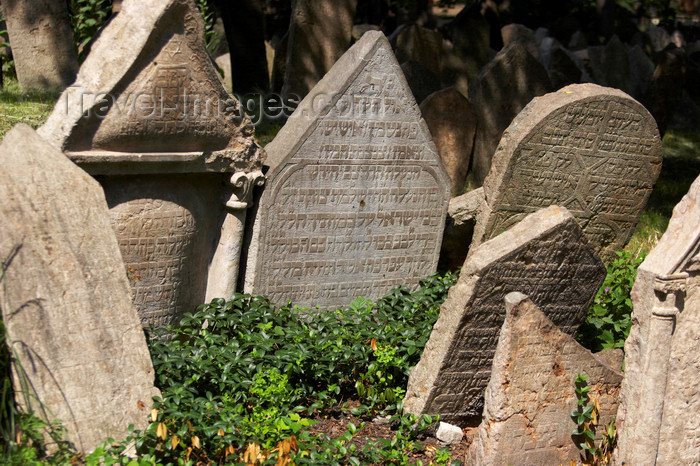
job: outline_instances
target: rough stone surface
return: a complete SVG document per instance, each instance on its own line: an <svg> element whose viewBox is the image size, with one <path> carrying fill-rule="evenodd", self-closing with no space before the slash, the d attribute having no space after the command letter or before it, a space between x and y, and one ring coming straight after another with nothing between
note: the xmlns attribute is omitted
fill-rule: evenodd
<svg viewBox="0 0 700 466"><path fill-rule="evenodd" d="M662 159L661 144L654 120L644 107L621 91L590 84L569 86L534 100L521 112L504 134L493 160L492 169L484 183L485 199L478 215L474 237L475 245L502 232L531 212L555 204L565 207L576 217L587 236L603 258L610 258L614 251L622 250L631 235L660 171Z"/></svg>
<svg viewBox="0 0 700 466"><path fill-rule="evenodd" d="M452 46L447 48L444 53L442 78L443 82L453 85L466 95L469 87L479 73L482 67L488 63L490 58L489 39L489 24L480 13L478 5L471 5L463 8L449 26L449 30Z"/></svg>
<svg viewBox="0 0 700 466"><path fill-rule="evenodd" d="M590 64L595 82L601 85L618 89L628 93L631 93L631 85L628 53L626 45L615 35L611 39L605 46L588 47L588 51Z"/></svg>
<svg viewBox="0 0 700 466"><path fill-rule="evenodd" d="M290 27L284 85L281 92L285 95L295 94L302 98L319 82L350 45L357 0L295 0Z"/></svg>
<svg viewBox="0 0 700 466"><path fill-rule="evenodd" d="M274 302L283 303L290 299L297 304L332 308L346 305L358 295L374 299L399 284L413 285L435 270L450 191L450 180L440 161L426 125L404 79L388 42L381 32L368 31L341 59L300 105L276 137L266 148L269 158L268 186L261 198L246 276L246 291L268 295Z"/></svg>
<svg viewBox="0 0 700 466"><path fill-rule="evenodd" d="M469 100L473 106L478 118L478 125L473 153L472 168L476 182L482 184L489 171L492 158L504 131L521 110L535 97L543 95L551 90L551 84L546 70L527 50L524 45L514 42L502 49L498 54L480 73L469 90Z"/></svg>
<svg viewBox="0 0 700 466"><path fill-rule="evenodd" d="M667 230L639 268L632 292L633 311L630 335L625 344L625 372L618 415L618 437L617 464L692 464L700 461L699 437L700 427L700 319L700 178L697 178L688 193L675 208Z"/></svg>
<svg viewBox="0 0 700 466"><path fill-rule="evenodd" d="M440 79L436 75L436 74L415 60L410 60L401 64L401 69L415 99L418 104L425 100L431 94L441 89Z"/></svg>
<svg viewBox="0 0 700 466"><path fill-rule="evenodd" d="M483 419L470 447L466 463L470 465L553 464L568 464L579 459L581 453L571 436L574 425L570 414L577 409L575 382L578 374L586 374L588 385L592 387L588 399L597 398L600 406L597 434L599 444L603 427L615 417L622 375L562 331L529 299L521 293L513 292L505 296L506 314L494 357L491 378L485 392L485 403Z"/></svg>
<svg viewBox="0 0 700 466"><path fill-rule="evenodd" d="M449 292L420 361L411 372L404 404L404 411L416 414L439 414L442 420L460 425L472 423L477 424L483 408L483 392L489 381L493 356L504 317L503 297L513 291L520 291L527 294L562 331L572 335L581 323L592 300L606 274L604 265L584 235L573 216L563 208L553 206L530 215L512 228L480 246L464 263L458 282Z"/></svg>
<svg viewBox="0 0 700 466"><path fill-rule="evenodd" d="M462 429L457 426L452 425L444 422L440 422L436 434L436 438L442 442L452 445L454 444L458 444L462 441L463 435Z"/></svg>
<svg viewBox="0 0 700 466"><path fill-rule="evenodd" d="M399 63L411 60L417 61L427 68L438 74L441 68L442 40L442 36L439 32L425 28L417 24L412 25L404 28L398 34L396 38L395 51Z"/></svg>
<svg viewBox="0 0 700 466"><path fill-rule="evenodd" d="M216 58L215 62L220 69L223 73L223 81L226 88L229 92L232 88L231 62L230 53L226 53Z"/></svg>
<svg viewBox="0 0 700 466"><path fill-rule="evenodd" d="M441 159L452 181L452 195L461 194L464 189L465 181L470 162L476 128L476 115L469 102L462 94L453 87L434 92L420 104L421 113L427 124Z"/></svg>
<svg viewBox="0 0 700 466"><path fill-rule="evenodd" d="M37 91L41 92L62 90L72 83L75 78L78 67L77 55L74 47L67 2L51 0L3 0L2 7L6 22L19 84L23 91Z"/></svg>
<svg viewBox="0 0 700 466"><path fill-rule="evenodd" d="M237 259L226 256L227 267L219 263L221 249L232 248L227 244L220 244L220 238L232 238L228 229L230 216L236 214L243 223L246 204L237 197L237 187L230 184L232 172L253 172L261 168L263 153L253 140L252 127L246 118L236 118L241 112L239 105L226 90L204 46L202 18L192 0L155 0L147 4L137 0L126 0L119 13L100 34L78 74L76 82L64 92L46 123L37 132L101 182L109 205L112 222L134 291L134 299L144 325L177 325L182 314L205 301L208 289L221 282L236 283Z"/></svg>
<svg viewBox="0 0 700 466"><path fill-rule="evenodd" d="M13 367L15 398L22 407L47 420L61 419L71 441L82 451L90 451L108 438L121 439L127 435L129 423L142 430L146 427L147 412L139 410L137 403L141 400L147 408L158 391L153 386L154 372L143 332L135 309L130 300L130 292L115 235L111 230L106 202L99 184L44 141L27 125L18 125L6 135L0 150L0 197L4 200L0 205L0 257L3 273L0 295L0 306L7 331L6 340L20 364ZM31 392L24 391L20 377L26 377Z"/></svg>
<svg viewBox="0 0 700 466"><path fill-rule="evenodd" d="M504 46L506 46L513 42L519 42L523 44L531 55L539 60L539 49L537 40L535 34L532 30L521 24L509 24L502 27L501 32Z"/></svg>
<svg viewBox="0 0 700 466"><path fill-rule="evenodd" d="M438 270L446 270L455 271L463 265L469 250L476 222L476 216L478 209L484 200L484 188L478 188L451 199L448 208L448 213L438 265Z"/></svg>

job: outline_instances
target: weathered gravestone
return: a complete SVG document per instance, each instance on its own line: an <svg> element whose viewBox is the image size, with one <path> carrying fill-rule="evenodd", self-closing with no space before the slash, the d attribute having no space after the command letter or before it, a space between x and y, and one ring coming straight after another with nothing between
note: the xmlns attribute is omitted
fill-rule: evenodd
<svg viewBox="0 0 700 466"><path fill-rule="evenodd" d="M441 33L436 31L425 28L417 24L413 24L404 28L398 32L395 41L396 56L399 63L411 60L417 61L435 74L439 74L441 69L443 41Z"/></svg>
<svg viewBox="0 0 700 466"><path fill-rule="evenodd" d="M19 84L23 91L51 91L62 90L74 80L78 67L77 55L74 46L67 2L52 0L3 0L2 9L5 17Z"/></svg>
<svg viewBox="0 0 700 466"><path fill-rule="evenodd" d="M350 45L357 0L295 0L289 32L286 67L282 95L295 94L303 98L330 69L336 61L340 58Z"/></svg>
<svg viewBox="0 0 700 466"><path fill-rule="evenodd" d="M614 251L621 250L631 236L660 171L662 159L661 144L654 120L644 107L621 91L589 84L567 86L558 91L533 100L518 116L505 132L494 157L491 170L484 183L485 200L478 213L472 248L505 230L530 213L553 204L564 206L575 216L588 237L604 259L612 256Z"/></svg>
<svg viewBox="0 0 700 466"><path fill-rule="evenodd" d="M235 290L241 239L250 185L261 179L261 151L252 139L252 129L245 118L234 118L241 108L225 89L204 47L202 18L191 0L158 0L147 4L133 0L124 2L120 13L101 33L80 70L77 80L61 97L45 125L38 130L41 135L100 181L104 188L112 219L134 291L134 299L143 323L161 326L176 324L183 313L214 297L230 297ZM105 59L113 65L105 68Z"/></svg>
<svg viewBox="0 0 700 466"><path fill-rule="evenodd" d="M461 194L464 188L466 177L470 162L476 128L476 116L468 100L458 91L453 87L432 93L420 105L421 113L427 124L441 159L452 181L452 195Z"/></svg>
<svg viewBox="0 0 700 466"><path fill-rule="evenodd" d="M527 27L521 24L509 24L500 28L504 46L506 46L513 42L518 42L522 43L534 58L539 59L539 49L537 40L534 32Z"/></svg>
<svg viewBox="0 0 700 466"><path fill-rule="evenodd" d="M551 85L547 71L527 50L525 46L517 42L513 42L501 50L491 62L483 68L469 89L469 99L477 115L478 123L472 159L472 170L476 183L482 184L489 171L492 158L504 131L521 110L535 97L543 95L551 90Z"/></svg>
<svg viewBox="0 0 700 466"><path fill-rule="evenodd" d="M571 336L558 329L528 297L516 291L505 296L506 317L499 338L493 361L491 378L485 391L485 405L482 421L468 452L467 464L475 466L485 465L540 464L568 464L579 459L581 454L578 444L586 440L571 435L574 425L570 414L577 410L576 379L578 374L586 374L588 385L592 388L588 395L590 400L597 399L599 404L597 438L599 445L602 430L615 416L622 375L581 345Z"/></svg>
<svg viewBox="0 0 700 466"><path fill-rule="evenodd" d="M441 89L440 79L436 75L436 74L417 61L410 60L401 64L401 70L408 84L417 103L419 104L431 94Z"/></svg>
<svg viewBox="0 0 700 466"><path fill-rule="evenodd" d="M295 304L328 308L345 306L357 295L375 299L397 285L414 285L423 277L435 271L450 190L449 178L437 154L428 129L405 81L388 42L380 31L368 31L336 64L327 75L301 103L274 140L266 148L269 163L268 184L260 200L246 274L246 291L267 295L275 302L282 303L291 299Z"/></svg>
<svg viewBox="0 0 700 466"><path fill-rule="evenodd" d="M438 270L445 270L456 271L463 265L469 250L476 222L476 214L484 199L483 186L451 199L448 206L448 211L438 265Z"/></svg>
<svg viewBox="0 0 700 466"><path fill-rule="evenodd" d="M477 425L483 409L483 392L489 381L493 356L505 313L503 302L505 295L513 291L525 292L559 328L572 335L581 323L590 304L606 273L604 265L584 235L573 216L563 208L553 206L530 215L506 232L479 247L465 262L457 284L450 290L420 361L411 372L404 404L404 411L415 414L437 414L446 422Z"/></svg>
<svg viewBox="0 0 700 466"><path fill-rule="evenodd" d="M589 61L595 82L603 86L619 89L630 94L631 90L630 71L627 47L615 34L605 46L596 46L588 48Z"/></svg>
<svg viewBox="0 0 700 466"><path fill-rule="evenodd" d="M108 438L121 439L127 436L129 423L140 429L145 429L147 412L139 410L139 401L148 406L158 391L153 386L154 372L144 335L136 312L130 300L130 291L114 232L110 228L107 205L99 184L43 140L27 125L18 125L6 135L0 149L0 199L0 269L3 275L0 290L0 306L6 331L6 342L13 355L13 380L16 400L22 408L47 421L60 419L67 430L68 438L81 451L91 451Z"/></svg>
<svg viewBox="0 0 700 466"><path fill-rule="evenodd" d="M633 311L630 335L625 344L625 357L626 365L619 410L618 464L695 464L700 460L700 179L697 178L688 193L675 208L667 230L639 268L632 292Z"/></svg>

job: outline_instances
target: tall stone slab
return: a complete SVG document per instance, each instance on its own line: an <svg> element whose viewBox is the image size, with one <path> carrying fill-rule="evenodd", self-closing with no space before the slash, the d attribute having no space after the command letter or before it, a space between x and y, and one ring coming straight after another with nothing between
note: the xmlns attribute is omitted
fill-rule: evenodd
<svg viewBox="0 0 700 466"><path fill-rule="evenodd" d="M379 31L368 31L336 64L326 76L301 103L274 140L266 148L269 163L268 184L260 200L246 274L246 291L267 295L278 304L290 300L299 305L335 308L349 304L357 295L376 299L397 285L413 285L436 268L450 190L449 178L442 165L425 123L386 38Z"/></svg>
<svg viewBox="0 0 700 466"><path fill-rule="evenodd" d="M700 384L700 177L692 185L688 193L675 208L667 230L639 268L632 292L633 311L630 335L625 343L625 357L626 365L618 414L618 464L692 464L700 461L700 399L698 391Z"/></svg>
<svg viewBox="0 0 700 466"><path fill-rule="evenodd" d="M115 235L111 228L104 195L98 183L43 140L27 125L18 125L6 135L0 149L0 199L0 257L2 276L0 302L8 346L16 358L13 364L13 380L16 400L24 410L46 420L60 419L67 430L68 438L81 451L91 451L108 438L121 439L127 436L129 423L142 430L147 424L147 412L139 409L139 401L149 407L158 390L153 387L154 371L139 319L130 299L130 292Z"/></svg>
<svg viewBox="0 0 700 466"><path fill-rule="evenodd" d="M241 238L251 186L262 179L261 166L262 153L252 138L252 127L238 104L225 89L205 49L201 16L191 0L159 0L147 3L134 0L125 0L119 14L101 33L80 70L76 82L62 95L47 122L38 130L41 135L100 181L104 188L113 224L134 290L134 300L144 325L177 325L182 314L211 298L232 296L236 286Z"/></svg>
<svg viewBox="0 0 700 466"><path fill-rule="evenodd" d="M530 213L553 204L564 206L576 217L585 233L604 259L612 257L614 251L622 250L632 234L660 171L662 160L661 143L654 119L643 106L621 91L590 84L571 85L533 100L518 116L505 132L494 157L491 170L484 183L485 199L478 215L473 247L509 228Z"/></svg>
<svg viewBox="0 0 700 466"><path fill-rule="evenodd" d="M477 114L478 122L472 162L472 171L476 182L481 184L489 172L492 158L504 131L521 110L535 97L543 95L551 90L551 84L547 71L540 62L528 52L526 46L519 42L512 42L500 51L493 60L484 67L469 88L469 100Z"/></svg>
<svg viewBox="0 0 700 466"><path fill-rule="evenodd" d="M282 91L283 95L295 94L302 99L316 85L350 46L355 13L357 6L357 0L294 0L287 52L287 63Z"/></svg>
<svg viewBox="0 0 700 466"><path fill-rule="evenodd" d="M78 60L74 46L68 8L69 2L50 0L4 0L1 5L5 17L19 84L23 91L61 91L74 81L78 67Z"/></svg>
<svg viewBox="0 0 700 466"><path fill-rule="evenodd" d="M400 63L411 60L417 61L436 74L440 73L442 62L442 55L443 41L442 34L438 31L427 29L417 24L413 24L402 29L396 36L395 53Z"/></svg>
<svg viewBox="0 0 700 466"><path fill-rule="evenodd" d="M456 285L451 288L419 362L411 372L404 404L404 411L415 414L439 414L441 419L453 423L478 425L483 408L483 393L489 381L494 353L505 314L503 299L509 292L518 291L527 294L553 323L572 336L584 318L587 310L606 273L604 265L571 214L564 208L553 206L530 215L509 230L480 246L465 262Z"/></svg>
<svg viewBox="0 0 700 466"><path fill-rule="evenodd" d="M545 316L531 300L521 293L513 292L505 296L506 315L494 357L490 380L485 392L485 403L483 419L469 450L466 463L475 466L485 465L540 464L566 464L580 459L581 451L573 440L571 432L575 426L570 414L577 410L576 379L578 374L586 374L588 385L593 388L588 394L590 400L597 399L600 407L596 433L599 444L603 427L615 418L622 374L614 369L582 346L571 336L559 330L553 322Z"/></svg>

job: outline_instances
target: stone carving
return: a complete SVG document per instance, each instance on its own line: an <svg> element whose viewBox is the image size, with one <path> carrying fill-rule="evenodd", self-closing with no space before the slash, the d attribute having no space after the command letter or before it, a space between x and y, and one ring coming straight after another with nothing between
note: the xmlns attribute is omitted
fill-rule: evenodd
<svg viewBox="0 0 700 466"><path fill-rule="evenodd" d="M246 291L268 295L274 302L283 303L290 299L296 304L333 308L346 305L358 295L375 299L397 285L413 285L435 270L450 190L450 181L440 161L428 130L385 37L381 32L368 31L336 64L300 105L274 140L266 148L269 158L268 186L261 197L246 274Z"/></svg>
<svg viewBox="0 0 700 466"><path fill-rule="evenodd" d="M597 398L600 406L598 424L603 427L615 417L622 375L556 327L531 300L521 293L513 292L505 296L506 315L495 352L490 380L485 392L484 416L469 450L466 464L475 465L546 464L567 464L580 458L581 452L571 435L574 424L570 414L577 409L577 398L575 392L575 379L579 373L588 375L588 384L593 388L589 393L590 399ZM599 444L601 427L597 431Z"/></svg>
<svg viewBox="0 0 700 466"><path fill-rule="evenodd" d="M700 461L699 437L700 427L698 388L700 384L700 332L700 182L697 178L688 193L675 208L667 230L639 268L632 292L633 309L631 333L625 343L625 371L618 414L619 434L617 464L691 464Z"/></svg>
<svg viewBox="0 0 700 466"><path fill-rule="evenodd" d="M483 405L483 392L489 380L493 356L504 317L503 298L507 293L518 290L527 294L557 326L570 335L574 333L582 321L588 308L606 273L604 265L584 235L573 216L563 208L553 206L530 215L504 233L481 245L465 262L457 284L450 290L420 361L411 372L404 404L404 411L416 414L439 414L441 419L447 422L476 425L482 413Z"/></svg>
<svg viewBox="0 0 700 466"><path fill-rule="evenodd" d="M0 149L0 196L3 200L0 206L0 268L2 275L0 290L0 307L6 330L6 342L19 363L13 366L15 398L22 408L46 420L60 419L67 430L68 438L81 451L91 451L108 438L121 439L127 435L129 423L140 429L146 429L147 412L138 407L141 401L147 408L158 391L153 386L154 372L146 342L134 307L115 235L110 226L106 202L99 184L44 141L27 125L18 125L6 135Z"/></svg>
<svg viewBox="0 0 700 466"><path fill-rule="evenodd" d="M246 178L262 168L262 152L252 138L253 129L237 102L225 89L204 47L202 18L191 0L157 0L147 4L134 0L125 0L119 14L101 33L80 70L76 82L62 95L47 122L38 130L41 135L100 181L104 188L112 219L134 291L134 296L143 324L176 325L182 313L191 310L207 298L232 296L239 261L231 255L240 249L240 239L247 201L225 207L233 191L240 189L228 183L235 172ZM106 58L115 66L104 67Z"/></svg>
<svg viewBox="0 0 700 466"><path fill-rule="evenodd" d="M513 42L503 48L493 60L481 70L478 76L469 87L469 101L473 106L478 118L478 123L472 159L472 171L476 182L481 184L489 172L492 158L504 131L511 122L534 97L543 95L551 90L551 85L547 71L527 50L525 45L518 42Z"/></svg>
<svg viewBox="0 0 700 466"><path fill-rule="evenodd" d="M661 144L654 120L646 109L621 91L590 84L568 86L558 91L533 100L513 122L505 133L494 156L491 171L484 184L485 200L478 215L473 247L505 230L530 213L553 204L561 205L571 211L592 243L604 259L611 257L614 251L622 250L631 235L660 171L662 159Z"/></svg>

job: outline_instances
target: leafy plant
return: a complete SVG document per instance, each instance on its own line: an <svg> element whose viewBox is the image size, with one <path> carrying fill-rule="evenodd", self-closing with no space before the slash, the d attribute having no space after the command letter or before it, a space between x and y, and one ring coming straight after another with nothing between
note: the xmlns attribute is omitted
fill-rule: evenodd
<svg viewBox="0 0 700 466"><path fill-rule="evenodd" d="M589 465L609 464L611 456L616 444L616 435L615 420L610 421L606 426L599 449L595 443L595 432L599 419L600 407L597 394L590 405L589 393L591 389L587 382L587 374L578 374L575 380L575 391L577 398L577 409L570 415L577 426L572 432L572 441L583 451L582 462Z"/></svg>
<svg viewBox="0 0 700 466"><path fill-rule="evenodd" d="M608 265L606 278L595 296L594 301L587 314L586 320L579 330L577 338L581 344L595 352L610 348L622 348L631 328L631 320L632 304L630 295L636 276L636 272L644 257L633 258L631 254L626 252L617 252L617 257Z"/></svg>
<svg viewBox="0 0 700 466"><path fill-rule="evenodd" d="M89 45L96 36L98 31L107 21L110 17L112 12L112 0L71 0L71 24L79 62L83 62L89 51Z"/></svg>
<svg viewBox="0 0 700 466"><path fill-rule="evenodd" d="M219 45L221 39L214 28L215 20L214 12L210 11L208 0L197 0L196 4L204 21L205 48L211 55L215 52Z"/></svg>

